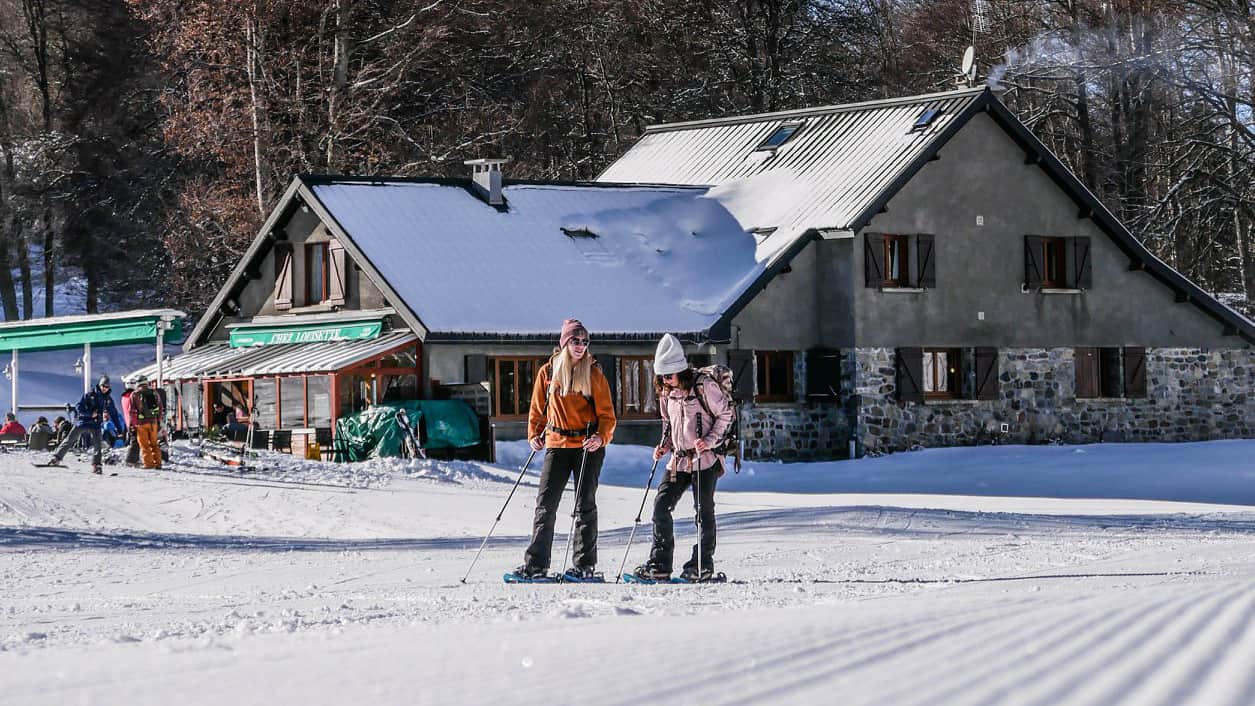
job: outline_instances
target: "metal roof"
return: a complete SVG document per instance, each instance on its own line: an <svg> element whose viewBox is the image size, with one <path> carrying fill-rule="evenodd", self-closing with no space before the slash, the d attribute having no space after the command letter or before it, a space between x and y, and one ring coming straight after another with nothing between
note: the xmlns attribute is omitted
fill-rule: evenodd
<svg viewBox="0 0 1255 706"><path fill-rule="evenodd" d="M42 327L63 326L101 322L109 322L148 318L163 319L186 318L186 313L173 309L147 309L118 312L62 316L57 317L34 318L26 320L8 321L0 322L0 330L12 330L33 327Z"/></svg>
<svg viewBox="0 0 1255 706"><path fill-rule="evenodd" d="M411 331L384 334L376 339L262 346L251 348L233 348L225 344L208 345L167 360L162 374L168 380L181 380L207 378L247 377L290 374L334 372L419 340ZM128 374L124 379L131 379L140 374L153 378L157 374L155 363Z"/></svg>
<svg viewBox="0 0 1255 706"><path fill-rule="evenodd" d="M783 235L796 237L809 228L856 229L869 206L896 181L944 130L986 92L981 88L845 105L652 126L632 148L598 177L598 181L609 182L715 186L771 172L787 172L797 185L796 204L782 223L760 224L784 231ZM778 128L801 121L803 127L775 151L755 149ZM923 130L912 129L922 112L940 109L940 115Z"/></svg>

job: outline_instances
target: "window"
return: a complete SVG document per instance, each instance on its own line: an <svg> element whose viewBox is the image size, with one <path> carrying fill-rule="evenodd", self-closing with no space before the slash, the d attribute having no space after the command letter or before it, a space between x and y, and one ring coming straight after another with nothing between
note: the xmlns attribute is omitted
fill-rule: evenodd
<svg viewBox="0 0 1255 706"><path fill-rule="evenodd" d="M940 108L930 108L921 113L915 122L912 127L911 132L918 132L926 130L944 111Z"/></svg>
<svg viewBox="0 0 1255 706"><path fill-rule="evenodd" d="M971 400L996 400L1000 398L999 359L997 348L979 347L975 348L900 348L895 350L895 381L898 399L905 402L922 402L926 400L962 399Z"/></svg>
<svg viewBox="0 0 1255 706"><path fill-rule="evenodd" d="M618 386L618 414L622 417L658 417L658 410L654 384L653 357L620 357L617 361Z"/></svg>
<svg viewBox="0 0 1255 706"><path fill-rule="evenodd" d="M1076 395L1077 399L1090 398L1145 398L1147 394L1145 359L1145 347L1077 347L1075 351Z"/></svg>
<svg viewBox="0 0 1255 706"><path fill-rule="evenodd" d="M1042 288L1067 288L1065 244L1064 238L1042 238Z"/></svg>
<svg viewBox="0 0 1255 706"><path fill-rule="evenodd" d="M756 151L767 150L775 150L793 137L800 129L804 124L800 122L786 123L776 128L756 149Z"/></svg>
<svg viewBox="0 0 1255 706"><path fill-rule="evenodd" d="M305 377L287 377L279 379L280 399L280 427L286 429L301 428L305 426Z"/></svg>
<svg viewBox="0 0 1255 706"><path fill-rule="evenodd" d="M893 235L885 235L884 240L884 264L885 268L883 286L888 287L910 287L910 268L908 263L909 251L909 240L907 236Z"/></svg>
<svg viewBox="0 0 1255 706"><path fill-rule="evenodd" d="M755 402L794 402L793 386L794 354L790 351L755 351L757 391L755 397Z"/></svg>
<svg viewBox="0 0 1255 706"><path fill-rule="evenodd" d="M278 401L276 394L277 390L277 383L275 378L258 378L253 380L253 403L256 409L254 421L261 429L274 428L278 421L277 417Z"/></svg>
<svg viewBox="0 0 1255 706"><path fill-rule="evenodd" d="M328 295L327 287L328 279L328 243L310 243L305 245L305 256L306 304L311 305L320 303L327 299Z"/></svg>
<svg viewBox="0 0 1255 706"><path fill-rule="evenodd" d="M899 234L865 233L864 240L865 283L868 288L900 288L923 289L936 287L935 259L934 252L935 236L931 234Z"/></svg>
<svg viewBox="0 0 1255 706"><path fill-rule="evenodd" d="M331 410L330 377L325 375L311 376L306 378L306 399L305 403L307 426L316 428L331 426Z"/></svg>
<svg viewBox="0 0 1255 706"><path fill-rule="evenodd" d="M937 348L928 348L923 351L922 385L925 398L955 399L960 397L962 387L960 374L962 359L960 349Z"/></svg>
<svg viewBox="0 0 1255 706"><path fill-rule="evenodd" d="M501 417L526 417L530 406L532 390L537 372L546 362L548 358L511 358L495 358L490 361L491 383L494 396L494 405L495 415Z"/></svg>
<svg viewBox="0 0 1255 706"><path fill-rule="evenodd" d="M1086 237L1059 237L1025 236L1024 264L1025 272L1024 286L1028 290L1053 289L1065 289L1082 290L1092 288L1092 268L1090 258L1090 239Z"/></svg>

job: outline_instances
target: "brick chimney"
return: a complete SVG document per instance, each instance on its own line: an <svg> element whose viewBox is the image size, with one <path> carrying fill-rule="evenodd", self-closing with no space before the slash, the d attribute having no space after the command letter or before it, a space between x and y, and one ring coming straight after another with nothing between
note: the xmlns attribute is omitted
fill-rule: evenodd
<svg viewBox="0 0 1255 706"><path fill-rule="evenodd" d="M478 159L467 160L463 163L472 167L472 178L477 190L490 206L501 206L505 203L502 191L503 181L502 165L510 160L502 158L482 158Z"/></svg>

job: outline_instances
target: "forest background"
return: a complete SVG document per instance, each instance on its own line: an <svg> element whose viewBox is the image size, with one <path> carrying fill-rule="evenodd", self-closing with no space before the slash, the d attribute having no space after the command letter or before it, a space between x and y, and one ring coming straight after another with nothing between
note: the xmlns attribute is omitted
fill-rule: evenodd
<svg viewBox="0 0 1255 706"><path fill-rule="evenodd" d="M199 313L216 292L294 173L462 176L464 158L509 156L509 177L566 180L591 179L654 123L866 100L952 88L963 49L975 45L979 79L1001 88L1008 105L1161 259L1250 316L1255 292L1255 0L42 0L0 0L0 305L6 320L161 304Z"/></svg>

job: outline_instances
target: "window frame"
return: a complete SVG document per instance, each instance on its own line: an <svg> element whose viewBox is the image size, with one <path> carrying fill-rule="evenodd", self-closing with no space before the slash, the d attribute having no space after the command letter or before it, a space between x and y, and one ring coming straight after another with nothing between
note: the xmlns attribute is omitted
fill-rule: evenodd
<svg viewBox="0 0 1255 706"><path fill-rule="evenodd" d="M304 243L304 267L305 301L307 305L314 305L321 304L329 298L329 280L330 276L329 259L330 251L329 242ZM313 281L311 276L314 269L311 265L313 261L311 254L316 250L321 250L321 291L318 298L314 298L312 289Z"/></svg>
<svg viewBox="0 0 1255 706"><path fill-rule="evenodd" d="M794 350L755 350L755 391L754 402L759 403L770 403L795 402L794 375L796 359ZM787 373L784 390L780 391L771 377L771 358L785 356Z"/></svg>
<svg viewBox="0 0 1255 706"><path fill-rule="evenodd" d="M517 356L489 356L488 361L489 382L492 390L492 418L507 421L527 420L530 408L532 391L531 385L525 392L517 383L518 379L518 363L531 361L535 365L532 380L533 386L538 372L550 359L546 356L515 355ZM502 363L508 363L514 366L516 384L514 390L515 412L510 414L502 414L501 398L500 369Z"/></svg>
<svg viewBox="0 0 1255 706"><path fill-rule="evenodd" d="M1042 236L1041 267L1041 289L1070 289L1068 269L1067 246L1068 241L1067 237ZM1057 278L1051 278L1051 264L1057 264Z"/></svg>
<svg viewBox="0 0 1255 706"><path fill-rule="evenodd" d="M658 402L654 400L655 409L651 412L645 411L643 403L647 396L653 394L654 382L654 375L652 370L653 356L645 355L616 356L615 363L615 373L617 380L617 392L615 404L617 416L621 419L653 419L659 417ZM637 362L642 364L642 372L645 368L643 364L649 363L650 375L640 375L637 392L642 403L642 408L634 411L628 410L626 406L627 396L624 392L627 388L625 363Z"/></svg>
<svg viewBox="0 0 1255 706"><path fill-rule="evenodd" d="M922 349L923 365L926 372L921 378L920 382L921 392L925 400L940 400L965 399L963 374L964 366L964 348L926 347ZM929 379L927 373L931 371L933 380L938 379L938 372L937 368L938 354L946 354L946 365L945 376L947 389L943 391L928 390L925 381ZM973 399L975 394L973 390Z"/></svg>
<svg viewBox="0 0 1255 706"><path fill-rule="evenodd" d="M911 236L907 235L883 234L883 266L881 288L908 288L912 286L911 278L910 257L911 251L910 242ZM894 278L890 276L893 261L892 256L895 245L899 249L900 277Z"/></svg>
<svg viewBox="0 0 1255 706"><path fill-rule="evenodd" d="M767 137L762 140L755 149L755 152L774 152L795 138L798 133L802 130L805 124L805 120L796 120L785 122L776 127ZM775 137L786 130L787 132L782 139L774 144L770 144Z"/></svg>

